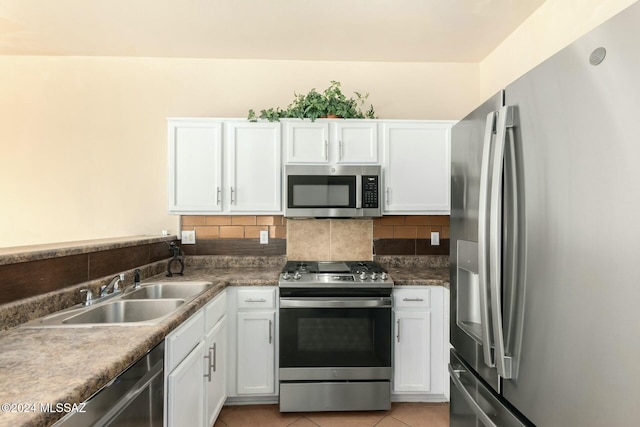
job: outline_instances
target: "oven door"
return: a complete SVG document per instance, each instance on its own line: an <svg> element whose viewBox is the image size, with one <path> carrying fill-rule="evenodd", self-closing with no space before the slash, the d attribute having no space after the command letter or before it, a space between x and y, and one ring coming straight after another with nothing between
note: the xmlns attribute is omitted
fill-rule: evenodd
<svg viewBox="0 0 640 427"><path fill-rule="evenodd" d="M280 299L280 342L279 361L281 381L312 381L387 380L391 379L391 318L392 314L390 297L292 297Z"/></svg>

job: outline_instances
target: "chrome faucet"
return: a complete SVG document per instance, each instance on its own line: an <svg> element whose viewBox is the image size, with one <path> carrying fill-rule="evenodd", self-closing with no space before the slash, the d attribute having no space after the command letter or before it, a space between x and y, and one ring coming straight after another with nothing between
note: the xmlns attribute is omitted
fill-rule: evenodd
<svg viewBox="0 0 640 427"><path fill-rule="evenodd" d="M84 302L83 301L83 305L87 306L93 304L93 295L91 290L89 289L82 289L81 288L80 293L86 293L86 298Z"/></svg>
<svg viewBox="0 0 640 427"><path fill-rule="evenodd" d="M119 292L119 284L124 281L124 274L122 273L117 275L112 279L108 285L101 286L100 291L100 297L104 297L110 294L114 294Z"/></svg>

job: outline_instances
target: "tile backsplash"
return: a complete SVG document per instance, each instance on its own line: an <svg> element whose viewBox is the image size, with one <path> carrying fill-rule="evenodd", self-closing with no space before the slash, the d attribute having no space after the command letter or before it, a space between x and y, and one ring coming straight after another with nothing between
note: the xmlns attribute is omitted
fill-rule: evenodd
<svg viewBox="0 0 640 427"><path fill-rule="evenodd" d="M246 239L259 238L260 231L269 231L269 238L286 238L286 219L281 215L271 216L241 215L234 216L230 215L224 215L198 216L192 215L190 216L182 216L182 230L196 230L196 239Z"/></svg>
<svg viewBox="0 0 640 427"><path fill-rule="evenodd" d="M297 219L287 221L287 259L292 260L312 260L316 261L353 260L371 260L373 253L372 249L373 221L369 219L364 220L352 219Z"/></svg>
<svg viewBox="0 0 640 427"><path fill-rule="evenodd" d="M187 255L286 255L291 259L323 260L338 259L370 259L374 255L449 255L449 216L427 215L397 215L365 220L320 219L288 220L278 215L257 216L249 215L214 215L210 216L182 216L182 230L196 230L196 245L182 245ZM259 232L263 230L269 232L269 245L259 245ZM431 232L440 232L440 245L431 245Z"/></svg>

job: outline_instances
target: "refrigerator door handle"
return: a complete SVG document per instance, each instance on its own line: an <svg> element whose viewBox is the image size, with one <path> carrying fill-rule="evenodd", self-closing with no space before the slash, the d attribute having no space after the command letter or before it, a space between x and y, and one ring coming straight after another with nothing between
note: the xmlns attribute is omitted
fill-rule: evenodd
<svg viewBox="0 0 640 427"><path fill-rule="evenodd" d="M487 115L483 145L480 178L478 224L478 245L479 249L478 254L479 295L481 323L481 334L483 358L485 365L491 368L495 366L491 349L491 330L489 324L488 293L487 286L489 279L489 267L488 263L489 259L489 224L488 220L489 214L490 188L490 167L492 151L492 138L494 130L496 117L496 112L492 111Z"/></svg>
<svg viewBox="0 0 640 427"><path fill-rule="evenodd" d="M459 376L468 371L461 369L454 369L450 363L448 369L450 377L454 385L463 397L478 419L482 422L485 427L498 427L482 409L462 383Z"/></svg>
<svg viewBox="0 0 640 427"><path fill-rule="evenodd" d="M513 127L513 108L504 105L499 111L497 120L492 169L489 229L489 245L490 249L489 256L489 284L495 355L495 361L498 375L505 379L510 379L512 375L511 357L506 357L502 321L502 296L501 292L502 276L502 192L503 182L502 178L504 162L504 157L507 129Z"/></svg>

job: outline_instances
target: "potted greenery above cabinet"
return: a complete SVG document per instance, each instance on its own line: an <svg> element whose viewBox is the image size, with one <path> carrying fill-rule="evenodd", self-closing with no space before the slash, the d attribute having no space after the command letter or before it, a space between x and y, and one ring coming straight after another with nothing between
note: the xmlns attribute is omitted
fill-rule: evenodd
<svg viewBox="0 0 640 427"><path fill-rule="evenodd" d="M365 111L361 111L364 106L369 95L368 93L363 95L358 92L354 92L356 98L349 98L341 92L341 83L336 81L331 81L329 86L322 93L313 88L306 94L300 94L294 93L294 99L285 110L278 107L265 109L261 110L258 117L252 108L248 114L248 120L253 121L260 119L265 119L269 121L277 121L283 118L290 118L309 119L313 121L319 118L349 118L362 119L367 118L372 119L376 118L373 105L370 105Z"/></svg>

